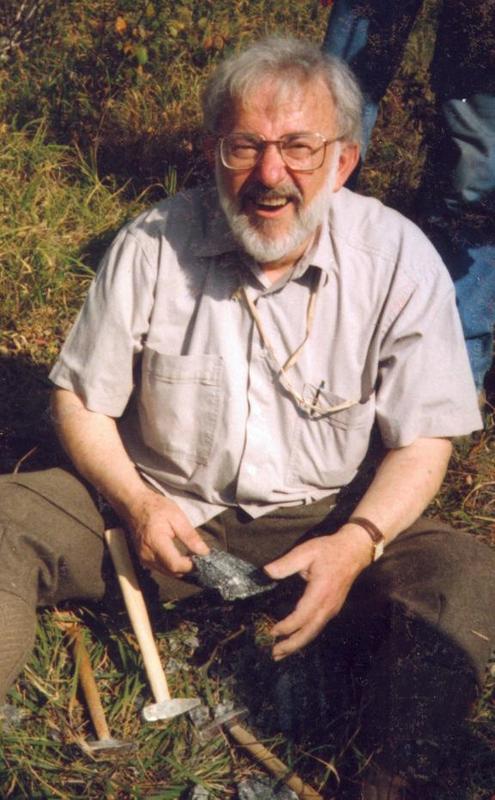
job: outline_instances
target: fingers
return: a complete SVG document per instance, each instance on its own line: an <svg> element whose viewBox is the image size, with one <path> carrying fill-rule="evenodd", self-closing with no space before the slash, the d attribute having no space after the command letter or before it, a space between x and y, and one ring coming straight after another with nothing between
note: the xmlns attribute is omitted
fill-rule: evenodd
<svg viewBox="0 0 495 800"><path fill-rule="evenodd" d="M209 547L199 533L190 523L187 517L177 505L167 500L167 520L170 526L172 536L180 540L191 553L199 555L207 555L209 552Z"/></svg>
<svg viewBox="0 0 495 800"><path fill-rule="evenodd" d="M312 551L309 546L310 542L305 544L296 546L285 555L265 565L263 569L273 580L280 580L298 573L302 577L307 580L309 576L309 570L313 557Z"/></svg>
<svg viewBox="0 0 495 800"><path fill-rule="evenodd" d="M145 567L178 577L182 577L185 574L191 571L193 565L190 559L178 549L174 541L174 537L161 526L159 533L155 535L153 531L149 531L135 538L137 554L141 562Z"/></svg>
<svg viewBox="0 0 495 800"><path fill-rule="evenodd" d="M271 635L277 640L272 649L272 655L276 662L304 647L315 639L331 618L337 614L343 603L340 597L333 598L328 596L328 587L310 582L293 612L274 626L271 630Z"/></svg>
<svg viewBox="0 0 495 800"><path fill-rule="evenodd" d="M187 517L177 505L177 504L164 496L153 493L140 506L138 511L134 513L130 527L133 534L136 551L141 561L145 566L177 577L181 577L192 570L193 564L187 553L205 555L209 553L209 548L200 535L192 526Z"/></svg>
<svg viewBox="0 0 495 800"><path fill-rule="evenodd" d="M346 549L338 540L338 535L316 538L298 546L281 558L267 565L264 570L276 580L298 572L306 581L306 588L293 612L274 626L270 632L276 640L272 650L273 659L279 660L295 652L308 644L316 637L330 620L339 613L351 586L358 572L354 563L354 553Z"/></svg>

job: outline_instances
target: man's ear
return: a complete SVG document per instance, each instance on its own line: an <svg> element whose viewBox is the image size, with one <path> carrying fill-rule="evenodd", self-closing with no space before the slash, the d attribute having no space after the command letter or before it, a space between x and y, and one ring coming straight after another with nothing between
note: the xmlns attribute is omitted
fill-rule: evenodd
<svg viewBox="0 0 495 800"><path fill-rule="evenodd" d="M340 148L338 168L335 179L333 191L338 191L345 183L359 162L360 150L358 143L347 142L343 142Z"/></svg>
<svg viewBox="0 0 495 800"><path fill-rule="evenodd" d="M203 151L206 159L210 168L214 169L215 163L216 139L212 134L206 134L203 139Z"/></svg>

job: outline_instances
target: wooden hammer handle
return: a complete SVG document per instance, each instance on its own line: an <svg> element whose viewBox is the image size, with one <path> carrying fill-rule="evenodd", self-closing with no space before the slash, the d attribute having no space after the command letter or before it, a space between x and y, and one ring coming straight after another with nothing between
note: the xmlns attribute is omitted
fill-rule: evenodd
<svg viewBox="0 0 495 800"><path fill-rule="evenodd" d="M156 702L159 703L170 699L170 693L153 634L146 606L129 553L125 532L120 528L112 528L105 531L105 537L116 571L132 627L138 641L148 679Z"/></svg>
<svg viewBox="0 0 495 800"><path fill-rule="evenodd" d="M110 734L101 702L88 653L85 646L82 631L78 626L73 626L70 632L75 663L78 670L79 678L93 725L98 739L101 740L110 740Z"/></svg>
<svg viewBox="0 0 495 800"><path fill-rule="evenodd" d="M323 800L322 796L310 786L302 781L298 775L292 771L268 749L256 739L252 733L242 726L238 724L226 725L227 729L234 739L252 755L257 760L261 763L277 778L285 782L298 796L302 800Z"/></svg>

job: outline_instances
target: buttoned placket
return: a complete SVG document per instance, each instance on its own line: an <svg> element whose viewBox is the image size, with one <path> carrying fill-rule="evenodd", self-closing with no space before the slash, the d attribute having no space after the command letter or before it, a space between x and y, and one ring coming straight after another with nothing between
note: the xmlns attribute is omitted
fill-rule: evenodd
<svg viewBox="0 0 495 800"><path fill-rule="evenodd" d="M270 482L270 475L275 485L277 470L276 451L270 447L270 440L273 433L267 425L267 420L271 420L270 407L272 400L270 396L273 391L273 376L267 361L265 349L253 318L251 317L250 345L248 375L248 413L246 421L245 443L240 463L237 483L236 500L239 504L249 503L263 494ZM270 303L271 292L258 292L248 289L256 298L256 303Z"/></svg>
<svg viewBox="0 0 495 800"><path fill-rule="evenodd" d="M248 383L248 414L246 422L246 437L238 475L236 501L242 506L242 502L248 502L265 491L269 485L271 472L275 486L280 466L277 461L276 455L279 449L276 442L270 447L270 438L277 434L266 425L265 420L273 419L271 409L275 401L274 392L278 394L278 400L282 402L277 376L276 359L257 311L253 311L255 305L273 302L274 290L257 291L251 286L242 284L236 298L243 303L252 320L250 340L249 376ZM311 330L314 304L320 283L319 277L317 284L312 284L306 310L306 330L304 338L297 347L284 361L284 366L288 368L297 361L298 356L307 340Z"/></svg>

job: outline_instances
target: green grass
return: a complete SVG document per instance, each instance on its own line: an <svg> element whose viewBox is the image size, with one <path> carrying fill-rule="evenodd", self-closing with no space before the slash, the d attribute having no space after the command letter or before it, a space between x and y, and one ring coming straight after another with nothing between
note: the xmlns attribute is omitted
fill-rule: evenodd
<svg viewBox="0 0 495 800"><path fill-rule="evenodd" d="M102 251L120 225L152 202L206 177L199 127L198 96L205 73L223 54L264 32L292 32L322 41L328 11L315 2L296 0L288 4L256 0L224 0L132 2L45 0L30 37L26 36L0 63L0 472L55 464L58 457L44 412L49 391L47 372L82 300ZM258 770L254 763L224 736L203 745L186 720L143 726L138 708L150 698L137 647L116 591L110 606L48 609L41 613L35 652L8 699L26 714L19 726L2 725L0 764L1 798L93 798L185 800L195 785L204 786L218 800L234 797L236 782ZM232 605L207 606L201 599L182 606L152 607L158 642L173 690L211 704L241 697L250 708L255 729L284 761L295 764L305 778L330 798L346 763L357 771L363 763L353 744L357 721L349 721L341 748L286 741L278 732L268 691L272 670L266 650L266 612L260 603L248 604L243 613ZM386 96L359 188L411 213L424 159L424 141L432 122L428 73L436 0L429 0L412 38L400 72ZM495 546L495 419L489 412L485 432L458 443L445 485L430 511ZM122 762L94 762L84 750L84 741L94 735L78 691L65 625L74 618L83 626L112 734L138 743L137 756ZM495 714L493 704L494 673L470 723L470 743L463 755L463 775L446 773L437 800L489 800L494 793ZM8 2L0 14L0 36L13 33L18 4Z"/></svg>

